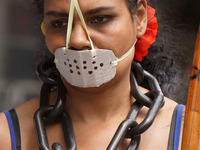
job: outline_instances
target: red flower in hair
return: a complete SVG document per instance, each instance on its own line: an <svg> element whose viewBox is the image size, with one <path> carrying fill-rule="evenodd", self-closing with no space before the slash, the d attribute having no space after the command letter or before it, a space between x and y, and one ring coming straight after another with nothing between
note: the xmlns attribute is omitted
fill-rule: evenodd
<svg viewBox="0 0 200 150"><path fill-rule="evenodd" d="M155 42L158 26L156 17L154 16L155 14L155 9L149 6L147 6L147 20L148 18L147 28L145 34L138 39L135 47L135 55L134 59L138 61L142 61L143 57L147 55L148 51L148 48Z"/></svg>

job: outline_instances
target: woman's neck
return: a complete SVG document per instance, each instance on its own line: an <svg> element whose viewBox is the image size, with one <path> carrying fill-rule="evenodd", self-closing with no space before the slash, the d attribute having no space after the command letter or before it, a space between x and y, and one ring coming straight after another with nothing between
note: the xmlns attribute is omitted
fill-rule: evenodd
<svg viewBox="0 0 200 150"><path fill-rule="evenodd" d="M69 86L67 87L68 91L67 97L66 108L67 112L71 115L72 120L88 122L92 122L105 121L109 119L121 118L125 119L130 109L132 103L131 99L130 90L130 82L128 79L127 81L123 81L119 82L112 86L108 87L97 88L91 89L80 89L73 87Z"/></svg>

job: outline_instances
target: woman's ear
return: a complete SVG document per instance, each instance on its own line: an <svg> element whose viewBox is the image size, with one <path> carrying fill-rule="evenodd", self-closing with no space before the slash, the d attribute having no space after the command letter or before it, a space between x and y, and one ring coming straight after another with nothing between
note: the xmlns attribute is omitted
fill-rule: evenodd
<svg viewBox="0 0 200 150"><path fill-rule="evenodd" d="M137 27L136 28L137 32L136 37L138 38L142 36L146 31L147 25L147 4L146 0L138 0L138 8L137 10L135 19Z"/></svg>

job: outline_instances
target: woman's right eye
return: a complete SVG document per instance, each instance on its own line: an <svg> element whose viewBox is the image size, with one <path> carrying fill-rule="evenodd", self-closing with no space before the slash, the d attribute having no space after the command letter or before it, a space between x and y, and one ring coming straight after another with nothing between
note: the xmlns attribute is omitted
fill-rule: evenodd
<svg viewBox="0 0 200 150"><path fill-rule="evenodd" d="M68 26L67 25L67 20L55 20L57 21L52 21L51 24L52 27L55 28L60 28Z"/></svg>

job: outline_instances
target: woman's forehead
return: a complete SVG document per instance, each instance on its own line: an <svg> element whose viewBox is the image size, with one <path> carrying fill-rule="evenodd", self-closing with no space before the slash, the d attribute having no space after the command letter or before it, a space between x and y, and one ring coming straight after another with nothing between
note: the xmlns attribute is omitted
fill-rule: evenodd
<svg viewBox="0 0 200 150"><path fill-rule="evenodd" d="M78 0L80 6L82 11L86 11L92 9L100 7L119 7L123 5L123 4L127 4L125 2L125 0ZM68 11L70 6L70 1L72 0L45 0L44 3L44 7L45 11L53 10L57 10Z"/></svg>

